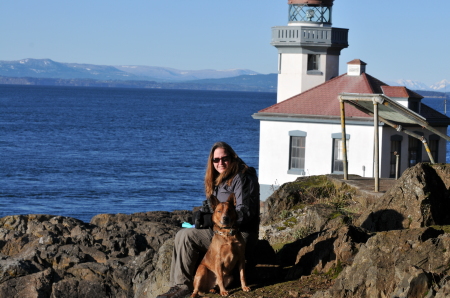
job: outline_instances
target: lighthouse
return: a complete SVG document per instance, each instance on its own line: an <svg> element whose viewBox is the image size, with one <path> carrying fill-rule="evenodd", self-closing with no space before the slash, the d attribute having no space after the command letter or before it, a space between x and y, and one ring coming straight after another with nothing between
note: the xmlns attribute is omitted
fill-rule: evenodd
<svg viewBox="0 0 450 298"><path fill-rule="evenodd" d="M278 103L302 92L325 82L339 75L339 57L342 49L348 47L348 29L332 28L332 8L334 0L288 0L288 26L277 26L272 28L272 39L271 44L278 49L278 84L277 99Z"/></svg>

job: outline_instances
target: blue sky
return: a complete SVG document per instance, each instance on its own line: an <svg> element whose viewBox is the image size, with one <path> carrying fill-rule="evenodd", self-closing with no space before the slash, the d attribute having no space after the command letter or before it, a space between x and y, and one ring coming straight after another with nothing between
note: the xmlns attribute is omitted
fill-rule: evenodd
<svg viewBox="0 0 450 298"><path fill-rule="evenodd" d="M287 0L229 0L225 1L187 0L162 1L150 0L81 0L73 1L51 0L1 0L0 5L0 60L18 60L26 58L47 58L60 62L83 63L103 65L141 65L170 67L184 70L215 69L219 70L236 68L249 69L262 73L275 73L277 68L277 51L270 43L272 26L287 26ZM450 50L449 22L450 0L437 0L428 2L409 0L335 0L333 8L333 27L349 28L349 47L341 52L340 74L346 72L346 62L358 58L366 62L368 73L384 81L403 79L417 80L429 85L444 79L450 80L450 60L447 54Z"/></svg>

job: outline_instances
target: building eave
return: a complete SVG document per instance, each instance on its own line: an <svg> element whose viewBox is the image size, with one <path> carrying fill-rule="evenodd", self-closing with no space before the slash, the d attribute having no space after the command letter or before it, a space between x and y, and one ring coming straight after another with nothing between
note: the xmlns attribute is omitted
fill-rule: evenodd
<svg viewBox="0 0 450 298"><path fill-rule="evenodd" d="M277 113L269 113L260 112L252 114L252 118L257 120L266 121L291 122L311 123L330 124L340 124L341 120L339 116L310 115L293 114ZM373 118L369 117L346 117L346 123L350 125L354 125L373 126Z"/></svg>

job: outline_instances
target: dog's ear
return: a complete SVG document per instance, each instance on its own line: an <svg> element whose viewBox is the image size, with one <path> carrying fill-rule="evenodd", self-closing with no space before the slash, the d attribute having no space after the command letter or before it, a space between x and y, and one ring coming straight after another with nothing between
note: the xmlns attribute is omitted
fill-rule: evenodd
<svg viewBox="0 0 450 298"><path fill-rule="evenodd" d="M212 209L215 210L218 204L220 203L218 199L213 195L212 194L209 198L209 201Z"/></svg>
<svg viewBox="0 0 450 298"><path fill-rule="evenodd" d="M230 194L230 195L227 200L227 202L234 205L235 207L236 205L236 198L234 193Z"/></svg>

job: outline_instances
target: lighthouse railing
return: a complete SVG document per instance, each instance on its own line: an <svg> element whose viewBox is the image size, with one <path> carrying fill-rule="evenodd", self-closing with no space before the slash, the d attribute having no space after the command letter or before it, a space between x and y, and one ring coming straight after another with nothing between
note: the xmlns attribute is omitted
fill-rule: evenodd
<svg viewBox="0 0 450 298"><path fill-rule="evenodd" d="M307 44L309 43L330 45L335 44L344 45L348 46L348 29L327 27L317 27L295 26L278 26L272 28L272 45L290 45Z"/></svg>

